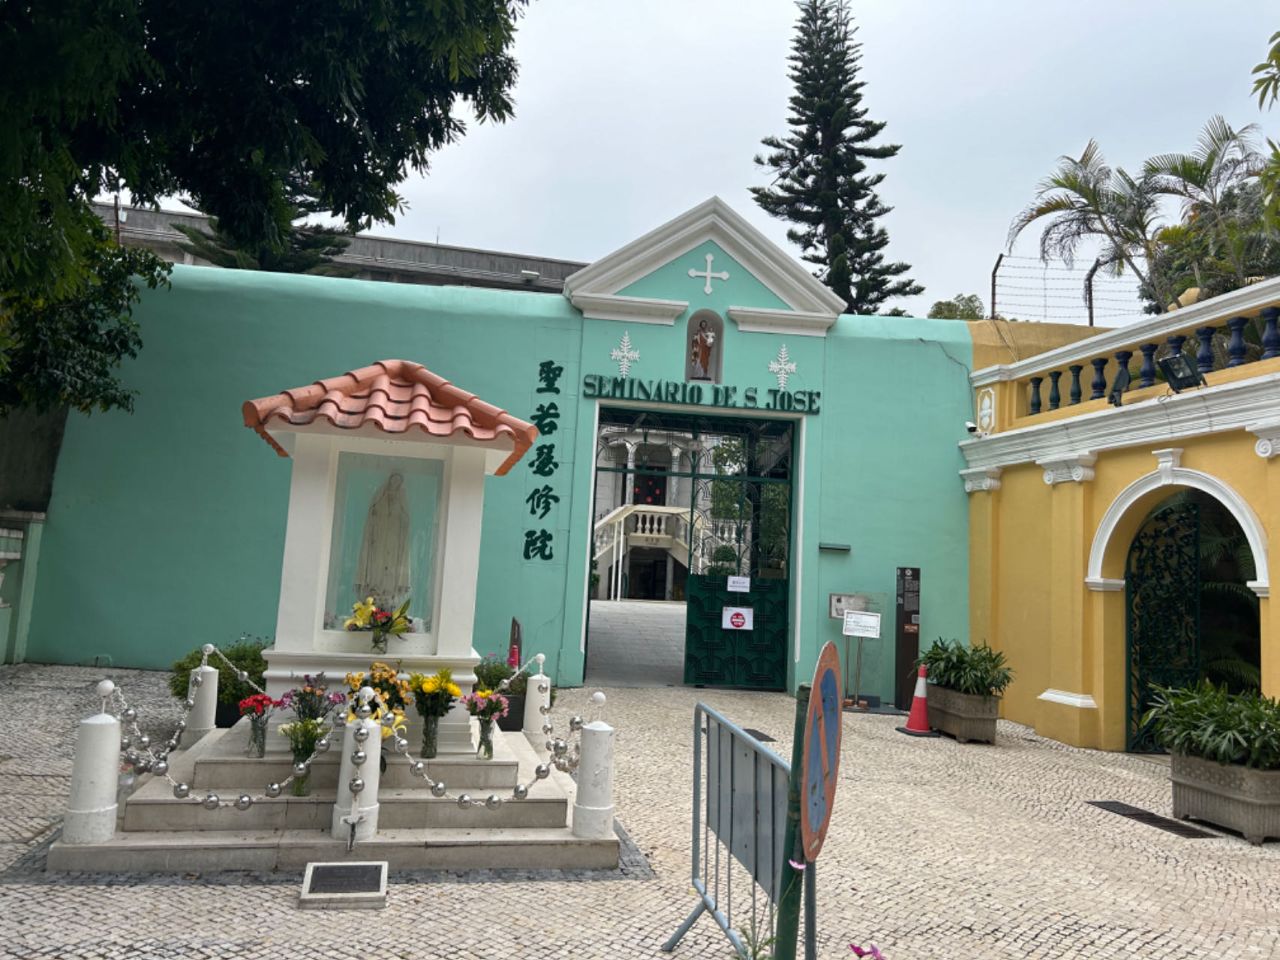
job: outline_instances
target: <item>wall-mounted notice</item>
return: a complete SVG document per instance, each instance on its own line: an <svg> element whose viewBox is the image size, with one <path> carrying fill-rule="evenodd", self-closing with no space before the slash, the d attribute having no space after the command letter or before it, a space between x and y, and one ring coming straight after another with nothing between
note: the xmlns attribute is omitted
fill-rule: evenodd
<svg viewBox="0 0 1280 960"><path fill-rule="evenodd" d="M881 615L875 612L857 611L845 611L842 632L844 636L876 639L880 639L881 623Z"/></svg>

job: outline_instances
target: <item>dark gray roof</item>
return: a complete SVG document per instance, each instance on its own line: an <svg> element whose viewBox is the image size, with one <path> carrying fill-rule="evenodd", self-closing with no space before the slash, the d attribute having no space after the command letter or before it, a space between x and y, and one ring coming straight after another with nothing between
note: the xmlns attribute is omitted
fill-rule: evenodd
<svg viewBox="0 0 1280 960"><path fill-rule="evenodd" d="M582 262L358 234L334 261L357 268L359 278L390 282L489 287L561 293L565 278L587 265ZM173 262L203 264L183 252L177 243L185 238L171 224L207 229L209 218L201 214L121 206L118 224L113 203L94 203L95 211L110 228L117 229L122 244L145 247Z"/></svg>

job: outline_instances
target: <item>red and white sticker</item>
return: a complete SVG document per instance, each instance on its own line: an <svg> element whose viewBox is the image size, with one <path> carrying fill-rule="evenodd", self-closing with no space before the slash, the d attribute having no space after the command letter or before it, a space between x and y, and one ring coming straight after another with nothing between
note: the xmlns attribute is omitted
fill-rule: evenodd
<svg viewBox="0 0 1280 960"><path fill-rule="evenodd" d="M731 630L744 630L749 631L753 629L753 609L749 607L723 607L722 612L722 629Z"/></svg>

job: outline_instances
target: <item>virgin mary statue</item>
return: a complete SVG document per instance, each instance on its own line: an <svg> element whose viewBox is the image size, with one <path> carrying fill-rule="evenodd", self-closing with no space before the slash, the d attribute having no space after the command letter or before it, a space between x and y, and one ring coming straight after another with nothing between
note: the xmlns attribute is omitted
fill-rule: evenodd
<svg viewBox="0 0 1280 960"><path fill-rule="evenodd" d="M401 473L392 473L371 500L364 528L361 548L355 574L354 587L358 600L371 596L382 609L394 610L408 597L410 586L409 551L409 513Z"/></svg>

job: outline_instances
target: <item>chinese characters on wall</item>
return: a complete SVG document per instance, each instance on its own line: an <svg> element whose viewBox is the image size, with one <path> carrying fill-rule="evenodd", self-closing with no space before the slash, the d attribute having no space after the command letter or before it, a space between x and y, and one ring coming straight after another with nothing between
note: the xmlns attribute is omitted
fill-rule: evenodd
<svg viewBox="0 0 1280 960"><path fill-rule="evenodd" d="M561 464L556 459L556 442L554 438L558 430L561 413L554 398L560 394L559 381L564 372L563 367L551 359L539 363L536 407L529 419L539 431L539 442L535 446L528 465L534 476L534 485L525 500L531 527L524 532L523 559L549 561L554 559L554 533L544 525L561 497L556 493L555 476Z"/></svg>

